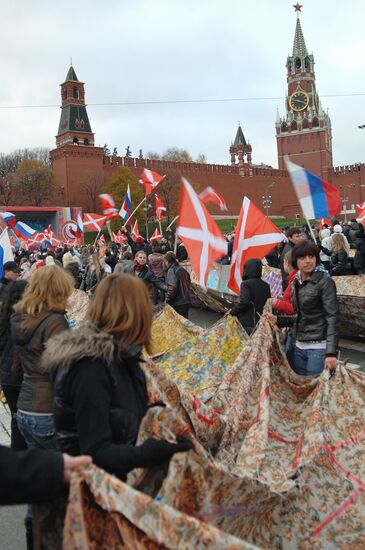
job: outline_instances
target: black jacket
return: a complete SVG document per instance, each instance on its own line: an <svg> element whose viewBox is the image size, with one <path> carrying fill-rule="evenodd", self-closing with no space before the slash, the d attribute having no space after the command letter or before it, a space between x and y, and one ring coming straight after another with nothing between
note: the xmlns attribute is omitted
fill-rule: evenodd
<svg viewBox="0 0 365 550"><path fill-rule="evenodd" d="M354 263L353 265L355 270L363 272L365 268L365 236L364 232L360 230L356 232L356 242L355 240L356 251L354 259Z"/></svg>
<svg viewBox="0 0 365 550"><path fill-rule="evenodd" d="M22 375L17 375L12 371L15 366L16 357L18 364L18 359L15 353L14 345L12 340L10 336L10 323L7 322L7 326L5 331L0 335L0 384L15 385L19 386L22 379Z"/></svg>
<svg viewBox="0 0 365 550"><path fill-rule="evenodd" d="M135 445L141 421L147 409L147 393L145 376L139 364L142 350L140 346L130 346L126 349L122 360L117 360L113 336L100 332L86 322L80 328L65 335L60 335L49 341L42 362L43 367L49 369L54 380L55 403L54 408L54 417L58 441L62 451L72 454L86 454L91 455L95 464L125 480L126 473L134 468L153 466L164 462L181 449L164 441L148 440L139 446Z"/></svg>
<svg viewBox="0 0 365 550"><path fill-rule="evenodd" d="M176 253L176 257L178 261L179 262L186 261L188 258L188 254L186 249L183 243L180 243L177 247Z"/></svg>
<svg viewBox="0 0 365 550"><path fill-rule="evenodd" d="M63 459L61 453L34 449L21 452L16 452L0 445L0 505L10 505L15 504L48 502L54 499L61 491L64 485L63 476Z"/></svg>
<svg viewBox="0 0 365 550"><path fill-rule="evenodd" d="M143 269L140 271L135 271L135 275L139 277L141 279L148 285L150 289L154 287L164 292L166 292L167 288L165 283L156 277L148 265L145 265Z"/></svg>
<svg viewBox="0 0 365 550"><path fill-rule="evenodd" d="M176 262L167 270L166 278L167 288L167 295L166 302L172 306L181 306L190 305L191 301L190 296L190 290L191 282L190 273Z"/></svg>
<svg viewBox="0 0 365 550"><path fill-rule="evenodd" d="M231 314L236 316L249 335L251 334L262 314L264 306L267 300L271 295L270 286L261 279L262 269L262 264L260 260L254 259L246 261L244 268L244 274L240 289L240 297L239 301L231 310Z"/></svg>
<svg viewBox="0 0 365 550"><path fill-rule="evenodd" d="M334 254L332 251L331 260L331 274L334 276L342 276L347 274L347 265L348 255L346 251L342 250Z"/></svg>
<svg viewBox="0 0 365 550"><path fill-rule="evenodd" d="M17 313L13 314L11 318L11 336L16 352L19 356L23 378L18 403L18 408L28 412L43 413L52 413L53 407L53 394L51 382L48 373L41 368L41 357L46 343L49 338L70 328L63 313L45 312L33 319L26 329L22 326L23 317Z"/></svg>
<svg viewBox="0 0 365 550"><path fill-rule="evenodd" d="M337 356L338 346L338 313L339 313L335 283L325 270L318 268L312 274L309 279L300 284L298 277L293 281L292 297L292 301L296 315L289 317L278 317L278 322L279 326L293 326L295 336L297 340L304 342L314 342L323 340L327 340L326 350L326 354L330 356Z"/></svg>

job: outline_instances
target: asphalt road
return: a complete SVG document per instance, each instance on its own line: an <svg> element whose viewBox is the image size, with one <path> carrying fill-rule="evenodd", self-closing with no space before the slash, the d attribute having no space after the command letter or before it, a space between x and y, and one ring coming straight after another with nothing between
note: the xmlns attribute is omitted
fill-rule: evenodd
<svg viewBox="0 0 365 550"><path fill-rule="evenodd" d="M0 507L0 550L26 550L24 524L25 506L14 506L10 507ZM349 366L360 370L365 373L365 343L361 342L346 340L340 340L340 359L343 360L347 359ZM189 316L191 321L205 328L209 327L221 317L221 314L197 309L191 309ZM5 444L8 442L8 437L1 425L2 422L8 430L8 417L0 404L0 443Z"/></svg>

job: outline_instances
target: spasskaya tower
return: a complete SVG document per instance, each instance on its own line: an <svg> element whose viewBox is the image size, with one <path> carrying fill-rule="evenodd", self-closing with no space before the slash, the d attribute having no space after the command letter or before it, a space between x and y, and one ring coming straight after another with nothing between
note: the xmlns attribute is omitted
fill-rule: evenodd
<svg viewBox="0 0 365 550"><path fill-rule="evenodd" d="M331 177L333 163L332 158L332 141L331 122L329 116L323 109L316 88L313 54L309 54L306 46L299 16L302 6L298 3L293 6L297 15L295 34L292 55L288 56L286 65L288 90L286 101L286 115L281 118L278 111L275 124L277 144L279 169L285 169L284 156L288 155L291 161L304 167L328 181Z"/></svg>

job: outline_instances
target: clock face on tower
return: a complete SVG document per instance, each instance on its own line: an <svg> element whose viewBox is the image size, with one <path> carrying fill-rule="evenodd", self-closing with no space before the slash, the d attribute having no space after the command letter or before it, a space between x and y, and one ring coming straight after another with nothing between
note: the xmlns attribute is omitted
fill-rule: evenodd
<svg viewBox="0 0 365 550"><path fill-rule="evenodd" d="M290 108L294 111L301 111L307 108L307 107L309 103L309 98L308 94L302 91L296 91L290 96L289 100L289 104Z"/></svg>

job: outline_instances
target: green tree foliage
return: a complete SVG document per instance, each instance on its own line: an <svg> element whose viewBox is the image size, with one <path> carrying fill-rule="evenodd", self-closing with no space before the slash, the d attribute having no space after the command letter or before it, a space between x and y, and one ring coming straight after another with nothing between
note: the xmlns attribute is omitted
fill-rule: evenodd
<svg viewBox="0 0 365 550"><path fill-rule="evenodd" d="M124 200L128 185L130 186L132 205L132 210L139 204L144 197L144 187L139 183L137 178L129 168L120 165L107 180L102 188L101 192L105 193L109 193L113 196L116 206L119 210ZM136 216L132 219L138 218L139 223L144 223L145 218L145 214L143 210L144 205L142 205L140 209L136 212ZM113 231L118 230L123 225L124 221L120 218L113 221L111 225Z"/></svg>

